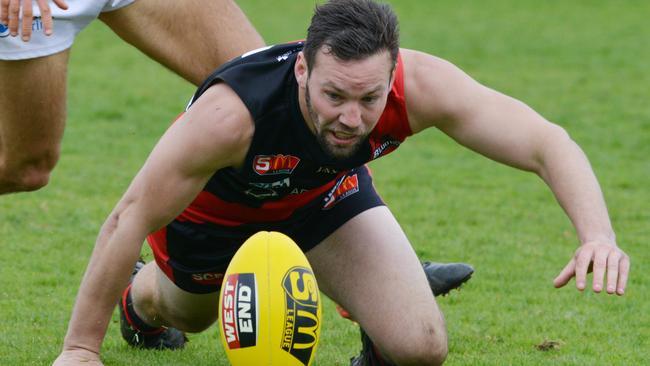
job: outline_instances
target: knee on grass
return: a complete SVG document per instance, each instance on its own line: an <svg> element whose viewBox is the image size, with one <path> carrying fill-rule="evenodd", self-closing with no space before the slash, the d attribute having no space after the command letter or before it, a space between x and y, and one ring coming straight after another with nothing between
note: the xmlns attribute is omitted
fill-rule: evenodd
<svg viewBox="0 0 650 366"><path fill-rule="evenodd" d="M182 311L170 309L164 310L162 315L165 320L165 325L168 326L173 327L182 331L190 333L198 333L203 331L210 327L217 319L217 309L215 308L213 312L194 312L190 313Z"/></svg>
<svg viewBox="0 0 650 366"><path fill-rule="evenodd" d="M58 150L48 152L30 157L17 162L13 161L9 158L0 165L0 193L22 192L35 191L47 185L50 179L50 175L58 160L59 154Z"/></svg>
<svg viewBox="0 0 650 366"><path fill-rule="evenodd" d="M394 344L381 347L383 355L391 360L394 364L402 366L416 366L442 365L446 358L448 350L447 345L447 340L445 335L438 335L431 332L427 334L414 337L404 337Z"/></svg>

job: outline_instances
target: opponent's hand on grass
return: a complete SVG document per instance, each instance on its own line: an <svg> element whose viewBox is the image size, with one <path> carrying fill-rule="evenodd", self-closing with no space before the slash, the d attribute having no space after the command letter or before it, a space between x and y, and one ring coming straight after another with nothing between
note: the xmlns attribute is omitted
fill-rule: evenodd
<svg viewBox="0 0 650 366"><path fill-rule="evenodd" d="M593 272L593 282L592 287L593 291L598 293L602 291L605 274L606 274L606 293L613 294L624 295L630 267L630 261L628 255L619 248L614 243L593 242L589 242L580 246L576 251L574 256L564 268L554 281L554 286L558 288L562 287L568 283L571 278L575 276L577 289L583 291L586 286L587 273Z"/></svg>
<svg viewBox="0 0 650 366"><path fill-rule="evenodd" d="M0 0L0 23L7 26L11 35L16 37L20 32L22 40L26 42L30 40L32 33L33 11L31 2L36 1L37 5L40 10L41 18L45 34L49 36L53 33L53 21L50 7L47 0ZM64 10L68 9L68 6L64 0L52 0L58 7ZM23 21L19 31L19 17L22 9Z"/></svg>
<svg viewBox="0 0 650 366"><path fill-rule="evenodd" d="M79 365L88 366L103 366L103 365L98 354L87 350L81 349L76 350L67 350L62 352L59 356L54 362L52 366L75 366Z"/></svg>

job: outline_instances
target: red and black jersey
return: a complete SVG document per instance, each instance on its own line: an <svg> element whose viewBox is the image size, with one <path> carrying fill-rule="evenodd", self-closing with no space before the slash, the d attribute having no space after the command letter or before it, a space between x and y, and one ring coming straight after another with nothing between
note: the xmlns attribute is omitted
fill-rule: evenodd
<svg viewBox="0 0 650 366"><path fill-rule="evenodd" d="M203 190L187 209L176 220L181 222L210 223L225 226L236 226L246 223L286 221L297 210L316 204L323 206L323 200L333 199L324 194L342 183L348 171L394 150L412 133L409 127L404 98L403 62L398 60L394 85L389 95L386 107L378 123L362 146L354 155L344 159L335 159L322 150L315 136L309 129L300 111L298 99L298 86L294 73L294 66L298 52L302 51L303 43L297 42L273 46L250 52L229 62L218 69L201 85L191 101L190 105L215 83L224 82L236 92L250 112L255 124L254 136L244 163L240 169L229 167L216 171Z"/></svg>

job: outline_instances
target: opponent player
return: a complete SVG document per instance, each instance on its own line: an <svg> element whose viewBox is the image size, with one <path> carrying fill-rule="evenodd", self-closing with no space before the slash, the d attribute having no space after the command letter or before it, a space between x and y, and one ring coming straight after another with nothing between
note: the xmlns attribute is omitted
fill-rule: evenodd
<svg viewBox="0 0 650 366"><path fill-rule="evenodd" d="M146 236L156 258L139 271L122 299L133 325L146 326L149 333L164 332L165 326L196 332L207 328L217 317L218 283L194 278L193 273L207 273L217 278L243 240L258 230L284 231L305 250L322 291L350 312L367 334L363 354L353 360L353 365L431 365L443 363L447 353L447 338L444 321L413 250L397 221L375 192L365 163L394 151L408 136L430 127L438 128L462 144L493 159L538 174L549 186L577 229L580 246L553 283L561 288L575 275L577 289L584 290L589 266L593 266L593 291L624 295L629 269L629 258L617 245L599 185L583 152L558 125L552 124L524 104L481 85L447 61L414 50L399 49L396 17L388 6L369 0L332 0L316 9L305 43L283 44L249 53L219 68L201 85L185 114L166 132L102 228L75 305L63 351L55 365L101 364L98 353L114 306L127 283ZM69 361L73 356L86 358L87 363Z"/></svg>
<svg viewBox="0 0 650 366"><path fill-rule="evenodd" d="M192 0L179 1L169 0L99 0L95 1L77 0L54 0L52 6L45 0L1 0L0 5L0 153L0 194L35 190L45 186L58 159L66 117L66 76L70 49L76 34L97 17L126 41L192 83L198 84L218 66L232 58L264 44L262 39L233 0L210 1Z"/></svg>

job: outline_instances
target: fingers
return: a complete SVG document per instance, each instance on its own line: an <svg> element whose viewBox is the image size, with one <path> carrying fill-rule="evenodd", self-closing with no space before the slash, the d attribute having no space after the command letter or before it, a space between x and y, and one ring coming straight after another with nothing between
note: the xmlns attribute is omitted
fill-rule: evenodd
<svg viewBox="0 0 650 366"><path fill-rule="evenodd" d="M56 5L61 9L63 10L67 10L68 8L68 7L67 3L63 0L53 0Z"/></svg>
<svg viewBox="0 0 650 366"><path fill-rule="evenodd" d="M607 293L612 294L618 289L617 285L619 274L619 263L621 259L621 255L617 252L611 255L608 259L606 266L607 266Z"/></svg>
<svg viewBox="0 0 650 366"><path fill-rule="evenodd" d="M629 271L630 267L630 260L628 256L624 254L624 255L619 264L619 273L616 292L619 296L624 294L628 278Z"/></svg>
<svg viewBox="0 0 650 366"><path fill-rule="evenodd" d="M630 264L629 257L621 250L617 247L601 247L594 260L594 276L593 283L594 291L599 293L602 288L603 278L605 270L607 271L606 290L608 294L614 294L623 295L626 287Z"/></svg>
<svg viewBox="0 0 650 366"><path fill-rule="evenodd" d="M32 31L33 15L33 11L32 7L31 0L23 0L23 17L21 33L22 35L22 40L26 42L31 38Z"/></svg>
<svg viewBox="0 0 650 366"><path fill-rule="evenodd" d="M16 37L18 30L19 16L20 8L20 4L19 0L10 0L8 8L8 27L11 35Z"/></svg>
<svg viewBox="0 0 650 366"><path fill-rule="evenodd" d="M37 0L37 3L40 10L42 25L43 23L44 34L48 36L53 33L53 23L51 11L47 0Z"/></svg>
<svg viewBox="0 0 650 366"><path fill-rule="evenodd" d="M566 285L569 281L574 275L575 271L575 258L572 258L569 262L555 279L554 281L554 285L556 288L560 288Z"/></svg>
<svg viewBox="0 0 650 366"><path fill-rule="evenodd" d="M593 277L592 288L594 292L599 293L602 291L605 285L607 294L614 294L623 295L626 288L630 266L630 261L628 256L619 248L615 244L603 243L588 243L579 247L571 261L564 268L554 281L555 288L564 287L574 275L576 279L576 288L581 291L585 290L587 275L593 267Z"/></svg>
<svg viewBox="0 0 650 366"><path fill-rule="evenodd" d="M590 246L584 245L578 249L575 257L576 265L575 271L576 283L576 288L582 292L585 288L587 274L594 254L594 249Z"/></svg>
<svg viewBox="0 0 650 366"><path fill-rule="evenodd" d="M603 250L594 252L593 265L593 279L592 288L594 292L599 293L603 290L603 280L605 273L606 268L608 268L608 252ZM608 279L612 273L608 271ZM613 261L609 261L610 265ZM618 267L618 265L615 266Z"/></svg>
<svg viewBox="0 0 650 366"><path fill-rule="evenodd" d="M7 25L9 31L12 36L17 36L20 32L22 40L26 42L30 40L32 35L32 26L34 17L32 4L33 0L0 0L0 23ZM47 0L36 0L40 13L41 20L43 25L44 34L50 36L53 32L53 25L52 12ZM64 10L68 9L67 3L63 0L53 0L58 7ZM21 10L22 8L22 26L20 20Z"/></svg>
<svg viewBox="0 0 650 366"><path fill-rule="evenodd" d="M78 365L81 364L85 366L103 366L98 354L85 350L79 349L75 350L64 351L60 354L54 362L52 366Z"/></svg>
<svg viewBox="0 0 650 366"><path fill-rule="evenodd" d="M4 25L8 25L8 18L9 0L0 0L0 23Z"/></svg>

